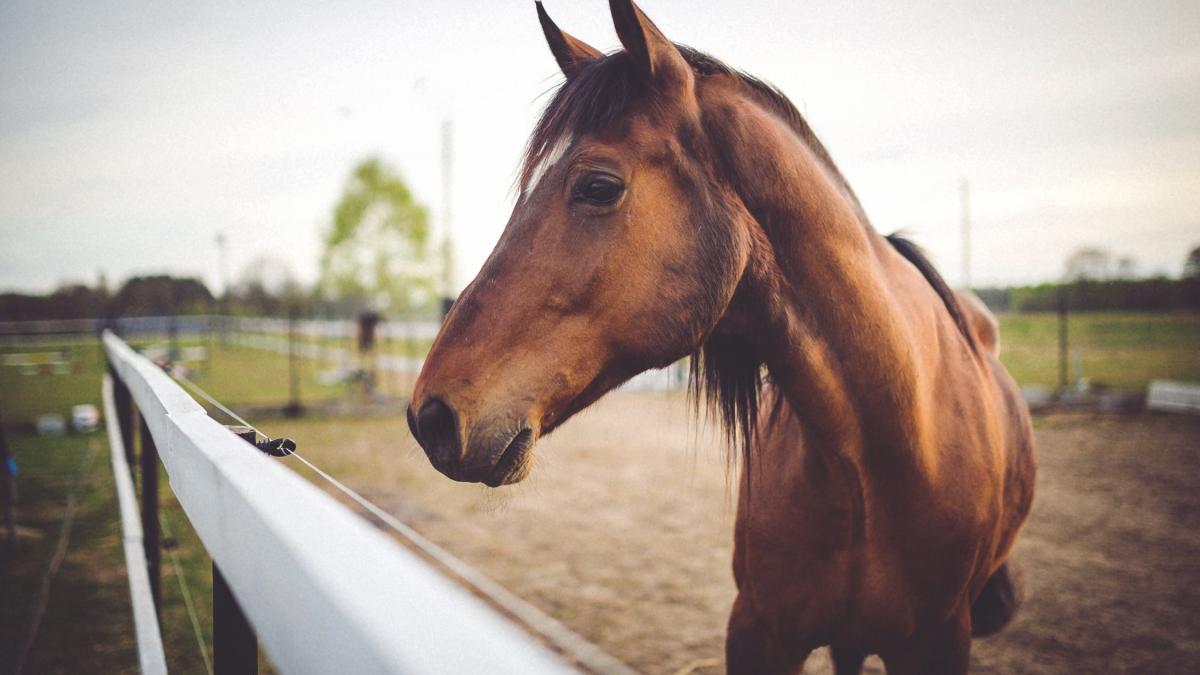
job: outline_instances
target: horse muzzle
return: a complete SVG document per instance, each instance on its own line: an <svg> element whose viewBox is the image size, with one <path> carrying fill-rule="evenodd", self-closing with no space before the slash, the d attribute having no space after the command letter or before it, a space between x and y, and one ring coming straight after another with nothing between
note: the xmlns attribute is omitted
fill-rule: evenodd
<svg viewBox="0 0 1200 675"><path fill-rule="evenodd" d="M532 464L533 447L537 437L536 427L512 415L493 414L471 425L449 404L441 398L431 397L422 403L414 414L415 403L408 408L407 417L410 430L436 469L454 481L483 483L492 488L518 482L527 476Z"/></svg>

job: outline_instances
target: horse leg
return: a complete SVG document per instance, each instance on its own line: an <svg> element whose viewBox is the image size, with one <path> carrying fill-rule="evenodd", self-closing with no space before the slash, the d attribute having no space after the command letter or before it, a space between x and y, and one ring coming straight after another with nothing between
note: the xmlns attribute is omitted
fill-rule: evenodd
<svg viewBox="0 0 1200 675"><path fill-rule="evenodd" d="M860 675L863 663L867 655L864 651L853 648L831 646L830 650L835 672L836 675Z"/></svg>
<svg viewBox="0 0 1200 675"><path fill-rule="evenodd" d="M726 642L727 675L792 675L800 672L811 649L784 649L773 637L769 625L752 609L744 594L739 593L733 607L728 626Z"/></svg>
<svg viewBox="0 0 1200 675"><path fill-rule="evenodd" d="M888 675L917 675L921 674L960 675L968 673L971 637L970 608L965 606L949 621L939 626L921 630L908 641L896 649L881 654Z"/></svg>

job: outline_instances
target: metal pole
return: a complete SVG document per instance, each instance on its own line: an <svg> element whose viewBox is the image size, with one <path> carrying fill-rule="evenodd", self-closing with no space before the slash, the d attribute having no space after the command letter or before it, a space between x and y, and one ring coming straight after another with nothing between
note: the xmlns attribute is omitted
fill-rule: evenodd
<svg viewBox="0 0 1200 675"><path fill-rule="evenodd" d="M451 120L447 116L442 123L442 208L443 242L442 248L443 262L442 268L443 280L442 318L448 313L454 298L454 258L452 245L452 221L451 217L452 199L451 186L452 182L453 138L453 129Z"/></svg>
<svg viewBox="0 0 1200 675"><path fill-rule="evenodd" d="M143 539L152 594L156 609L161 615L161 555L158 492L158 455L154 441L144 418L139 415L140 456Z"/></svg>
<svg viewBox="0 0 1200 675"><path fill-rule="evenodd" d="M962 257L962 288L968 291L971 287L971 244L969 186L967 179L963 177L960 185L961 207Z"/></svg>
<svg viewBox="0 0 1200 675"><path fill-rule="evenodd" d="M220 345L223 349L228 346L228 317L230 312L229 301L229 279L227 263L227 240L223 232L217 232L216 241L218 249L219 267L222 288L218 311L221 319L219 323L219 331Z"/></svg>
<svg viewBox="0 0 1200 675"><path fill-rule="evenodd" d="M289 401L284 411L286 417L300 417L303 413L303 407L301 403L299 386L300 382L298 344L298 317L299 311L297 307L293 306L289 309L288 332L289 386Z"/></svg>
<svg viewBox="0 0 1200 675"><path fill-rule="evenodd" d="M258 671L258 654L257 637L214 559L212 567L213 583L213 644L214 672L218 675L255 675ZM251 444L256 440L255 430L242 426L229 426L228 429Z"/></svg>
<svg viewBox="0 0 1200 675"><path fill-rule="evenodd" d="M1068 304L1065 284L1061 284L1058 291L1058 301L1059 367L1059 390L1066 390L1068 383Z"/></svg>

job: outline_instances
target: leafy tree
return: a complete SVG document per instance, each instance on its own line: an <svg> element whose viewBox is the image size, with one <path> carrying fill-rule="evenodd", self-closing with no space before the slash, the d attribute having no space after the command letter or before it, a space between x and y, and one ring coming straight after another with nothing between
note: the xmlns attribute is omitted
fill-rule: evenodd
<svg viewBox="0 0 1200 675"><path fill-rule="evenodd" d="M1109 252L1102 248L1090 246L1076 249L1065 261L1065 280L1070 281L1095 280L1106 280L1112 277L1112 258Z"/></svg>
<svg viewBox="0 0 1200 675"><path fill-rule="evenodd" d="M1200 244L1190 251L1186 259L1183 272L1183 278L1188 279L1200 279Z"/></svg>
<svg viewBox="0 0 1200 675"><path fill-rule="evenodd" d="M297 280L287 261L271 255L260 255L242 268L237 280L230 290L235 312L263 316L285 316L293 309L306 313L311 313L310 298L303 287Z"/></svg>
<svg viewBox="0 0 1200 675"><path fill-rule="evenodd" d="M356 166L333 213L333 222L324 235L319 288L325 298L345 301L359 309L368 308L401 311L430 304L435 298L436 270L431 253L428 211L414 197L400 176L377 158L368 158Z"/></svg>
<svg viewBox="0 0 1200 675"><path fill-rule="evenodd" d="M114 316L140 316L208 313L213 305L213 297L205 285L196 278L179 278L166 275L157 275L131 278L121 288L113 299L111 308Z"/></svg>

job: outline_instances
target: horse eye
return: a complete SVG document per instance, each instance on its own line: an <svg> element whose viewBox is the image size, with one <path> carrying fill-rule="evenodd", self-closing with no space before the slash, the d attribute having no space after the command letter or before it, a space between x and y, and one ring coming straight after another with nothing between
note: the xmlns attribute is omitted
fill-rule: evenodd
<svg viewBox="0 0 1200 675"><path fill-rule="evenodd" d="M577 183L574 191L576 198L595 205L611 205L619 198L625 188L620 180L606 174L590 174L585 176Z"/></svg>

